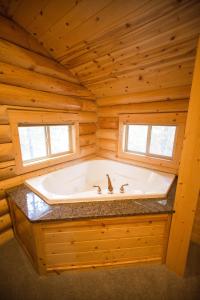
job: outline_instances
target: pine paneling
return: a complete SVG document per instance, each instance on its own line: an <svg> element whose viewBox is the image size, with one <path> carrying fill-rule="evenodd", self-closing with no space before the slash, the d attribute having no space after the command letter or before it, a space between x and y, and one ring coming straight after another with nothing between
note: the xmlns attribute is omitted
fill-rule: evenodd
<svg viewBox="0 0 200 300"><path fill-rule="evenodd" d="M57 2L52 0L30 1L21 0L17 2L13 0L9 1L1 0L0 10L2 14L10 16L35 37L56 60L60 62L76 75L82 83L99 98L122 95L129 95L135 93L170 88L180 88L184 86L191 86L195 52L198 37L200 33L200 2L196 0L185 0L181 1L171 0L157 0L151 1L143 0L139 1L133 0L128 1L120 0L113 1L109 0L100 0L94 1L88 0L74 1L76 0L65 1L61 0ZM40 51L36 46L35 52ZM184 96L188 96L187 91Z"/></svg>
<svg viewBox="0 0 200 300"><path fill-rule="evenodd" d="M174 206L175 214L173 218L170 233L170 237L167 256L167 267L183 277L185 271L189 248L195 212L198 202L200 182L199 178L200 170L200 87L199 83L200 73L200 39L199 39L193 78L186 125L185 132L185 136L181 156L179 170L179 174L176 193Z"/></svg>
<svg viewBox="0 0 200 300"><path fill-rule="evenodd" d="M14 105L18 108L28 107L34 109L60 109L68 111L75 111L79 112L81 142L80 159L93 154L98 150L98 154L106 158L117 159L118 118L120 113L171 112L187 111L192 78L197 41L200 31L200 0L157 0L153 1L143 0L139 1L109 0L74 0L64 1L44 0L40 1L12 0L8 1L0 0L0 12L16 21L22 28L1 16L0 17L0 92L2 96L0 100L0 134L0 178L5 179L1 182L0 189L1 198L5 196L4 189L22 182L24 178L14 177L15 167L12 152L12 142L10 138L9 124L5 105ZM98 111L97 141L95 137L97 117L93 94L97 97ZM29 35L23 28L27 30L33 35Z"/></svg>
<svg viewBox="0 0 200 300"><path fill-rule="evenodd" d="M31 223L25 217L13 202L11 202L11 212L15 221L14 226L15 233L18 240L32 261L37 271L41 274L52 271L56 271L111 265L120 265L141 262L157 262L161 263L165 262L166 248L169 232L169 227L171 219L171 215L158 215L140 216L85 220L68 222L64 221Z"/></svg>
<svg viewBox="0 0 200 300"><path fill-rule="evenodd" d="M24 48L43 55L49 57L49 55L47 51L42 47L38 41L23 29L20 26L4 17L0 15L0 29L1 27L0 34L0 38L1 38L12 43L20 46ZM9 3L7 0L7 4Z"/></svg>

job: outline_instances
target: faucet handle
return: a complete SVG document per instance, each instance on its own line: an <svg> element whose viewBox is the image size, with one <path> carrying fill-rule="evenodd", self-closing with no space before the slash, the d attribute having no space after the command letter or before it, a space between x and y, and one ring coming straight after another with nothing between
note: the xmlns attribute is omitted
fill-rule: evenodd
<svg viewBox="0 0 200 300"><path fill-rule="evenodd" d="M125 192L124 187L124 186L128 186L128 184L123 184L120 188L120 193L124 193Z"/></svg>
<svg viewBox="0 0 200 300"><path fill-rule="evenodd" d="M101 187L98 185L94 185L93 187L97 188L97 193L100 194L101 194Z"/></svg>

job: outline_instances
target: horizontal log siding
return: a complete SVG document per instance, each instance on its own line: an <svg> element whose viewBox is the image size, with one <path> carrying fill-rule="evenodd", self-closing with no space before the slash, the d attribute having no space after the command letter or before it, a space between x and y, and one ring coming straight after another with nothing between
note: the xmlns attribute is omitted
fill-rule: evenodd
<svg viewBox="0 0 200 300"><path fill-rule="evenodd" d="M89 156L94 155L96 151L96 123L97 119L96 110L96 106L93 95L87 89L80 85L77 79L62 66L47 56L46 51L41 48L39 44L33 43L33 39L24 31L15 26L15 32L12 31L12 22L0 17L0 24L5 25L0 27L0 245L9 240L13 235L11 222L8 205L5 196L5 190L11 186L15 186L21 183L28 177L51 171L60 167L59 165L29 173L25 175L16 176L15 169L15 164L10 127L7 111L8 107L13 107L19 110L51 110L66 112L75 112L79 114L80 126L80 153L79 160L82 160ZM32 42L30 48L28 48L27 35ZM8 40L6 37L6 32L11 34ZM61 167L71 163L61 163Z"/></svg>

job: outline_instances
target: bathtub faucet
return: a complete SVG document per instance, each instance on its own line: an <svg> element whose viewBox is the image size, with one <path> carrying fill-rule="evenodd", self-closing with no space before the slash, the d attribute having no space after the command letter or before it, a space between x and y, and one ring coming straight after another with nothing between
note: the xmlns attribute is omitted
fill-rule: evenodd
<svg viewBox="0 0 200 300"><path fill-rule="evenodd" d="M113 187L111 181L111 180L108 174L106 174L106 175L108 179L108 193L112 194L113 192Z"/></svg>
<svg viewBox="0 0 200 300"><path fill-rule="evenodd" d="M125 191L124 186L128 186L128 184L123 184L120 188L120 193L124 193Z"/></svg>
<svg viewBox="0 0 200 300"><path fill-rule="evenodd" d="M100 194L101 194L101 187L98 185L94 185L93 187L97 188L97 193Z"/></svg>

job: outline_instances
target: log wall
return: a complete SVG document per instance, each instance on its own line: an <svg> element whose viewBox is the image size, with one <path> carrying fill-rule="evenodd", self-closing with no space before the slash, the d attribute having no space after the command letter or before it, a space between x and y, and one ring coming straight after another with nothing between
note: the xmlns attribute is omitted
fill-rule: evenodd
<svg viewBox="0 0 200 300"><path fill-rule="evenodd" d="M45 173L61 166L58 165L26 174L21 176L16 176L14 154L9 121L7 113L9 108L20 110L40 110L49 111L76 112L79 114L80 126L80 160L84 159L94 154L96 150L95 132L96 130L96 105L93 96L87 89L83 87L73 75L58 63L53 60L36 40L15 24L2 17L0 19L1 26L0 27L0 244L3 244L13 236L11 221L5 193L6 189L19 184L23 182L25 178L35 175ZM63 166L71 163L62 163Z"/></svg>
<svg viewBox="0 0 200 300"><path fill-rule="evenodd" d="M132 94L126 96L122 96L101 98L97 100L98 106L98 120L97 139L98 155L103 157L112 159L119 160L118 154L119 118L119 114L140 113L155 113L178 112L187 112L189 100L190 86L181 86L183 87L173 88L161 89L149 92L138 93ZM126 161L130 163L132 162L130 159ZM126 104L121 104L124 102Z"/></svg>
<svg viewBox="0 0 200 300"><path fill-rule="evenodd" d="M117 153L118 130L119 116L120 113L138 113L187 112L189 95L190 93L193 62L190 58L186 62L191 61L189 68L186 68L189 79L183 81L184 73L182 77L177 77L173 70L165 73L171 78L166 87L152 85L150 89L146 89L142 87L138 90L134 88L127 90L120 96L116 96L119 91L114 88L115 92L104 93L101 85L99 94L94 88L96 95L100 97L97 101L98 109L98 123L97 123L96 105L93 96L90 91L83 87L75 77L61 65L53 60L44 48L31 36L25 31L4 17L0 17L0 135L0 198L5 204L5 189L22 183L24 179L29 176L33 176L33 173L20 176L15 176L15 164L9 122L7 115L7 109L12 108L23 110L27 109L40 110L75 111L79 113L80 125L80 140L81 150L79 159L83 159L96 153L100 156L107 158L118 160ZM50 171L61 166L56 166L34 172L37 175ZM10 237L9 230L3 230L4 234L3 241ZM178 78L181 80L174 86L171 82ZM196 34L191 48L195 49ZM190 51L191 56L194 57L194 51ZM143 78L139 77L139 82L143 82ZM137 87L138 81L132 86ZM181 72L181 66L177 69ZM98 135L96 140L95 133ZM94 68L93 73L97 71ZM113 87L108 89L112 91ZM98 129L96 133L96 124Z"/></svg>

